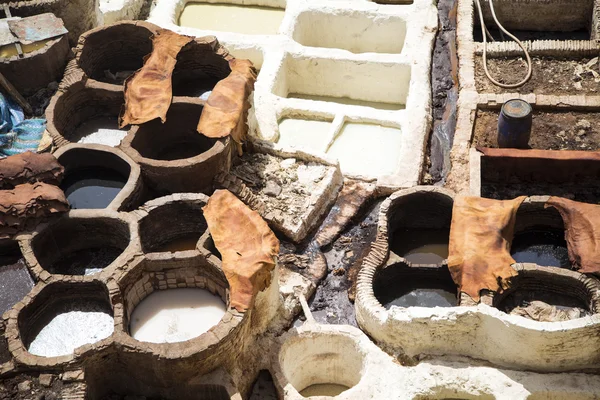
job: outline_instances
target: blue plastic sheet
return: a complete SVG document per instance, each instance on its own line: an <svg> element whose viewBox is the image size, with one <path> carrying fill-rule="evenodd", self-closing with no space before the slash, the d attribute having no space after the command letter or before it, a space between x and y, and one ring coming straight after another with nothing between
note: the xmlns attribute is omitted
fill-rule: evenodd
<svg viewBox="0 0 600 400"><path fill-rule="evenodd" d="M36 152L46 127L46 119L25 119L24 114L20 106L12 99L0 93L0 157L4 157L29 151Z"/></svg>

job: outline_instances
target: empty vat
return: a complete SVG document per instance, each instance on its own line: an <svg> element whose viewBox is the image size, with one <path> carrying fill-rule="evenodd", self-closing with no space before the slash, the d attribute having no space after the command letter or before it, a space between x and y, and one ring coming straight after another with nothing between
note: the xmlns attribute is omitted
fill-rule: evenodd
<svg viewBox="0 0 600 400"><path fill-rule="evenodd" d="M72 354L75 349L83 345L95 343L110 336L114 330L113 313L106 288L98 282L90 283L75 283L55 282L45 287L19 314L18 322L21 338L25 346L31 354L46 357L54 357Z"/></svg>
<svg viewBox="0 0 600 400"><path fill-rule="evenodd" d="M279 354L279 361L283 374L289 383L301 394L305 396L327 396L331 393L339 394L358 384L361 378L364 359L357 343L352 338L339 334L328 332L306 332L299 336L289 338L282 347Z"/></svg>
<svg viewBox="0 0 600 400"><path fill-rule="evenodd" d="M89 78L102 82L121 86L126 78L143 66L145 56L152 51L152 45L151 36L159 29L155 25L140 21L128 21L97 28L85 33L81 38L77 53L77 64Z"/></svg>
<svg viewBox="0 0 600 400"><path fill-rule="evenodd" d="M46 117L48 121L48 131L57 145L61 146L69 142L77 143L101 144L116 147L127 134L127 129L119 129L118 122L119 113L124 105L123 92L119 89L86 87L84 82L78 82L69 86L63 91L59 91L52 99L46 113Z"/></svg>
<svg viewBox="0 0 600 400"><path fill-rule="evenodd" d="M273 35L277 34L284 16L285 9L254 5L217 3L190 2L185 5L179 17L179 25L181 26L207 30L231 32L244 34L257 35Z"/></svg>
<svg viewBox="0 0 600 400"><path fill-rule="evenodd" d="M176 200L168 196L151 201L144 206L148 213L139 221L139 227L142 249L145 253L160 252L173 252L195 250L200 238L207 229L207 224L204 218L202 209L208 200L206 196L199 194L188 194L186 199Z"/></svg>
<svg viewBox="0 0 600 400"><path fill-rule="evenodd" d="M292 34L293 40L305 46L316 47L335 48L347 50L353 53L400 53L404 45L406 33L406 22L401 18L397 16L372 14L364 11L360 13L346 10L334 10L337 12L331 12L319 10L307 10L299 14Z"/></svg>
<svg viewBox="0 0 600 400"><path fill-rule="evenodd" d="M141 165L142 172L150 187L159 192L175 193L180 192L200 192L207 193L212 191L213 178L218 173L229 169L231 146L229 137L218 139L209 138L197 132L197 125L204 106L198 104L175 101L171 106L167 114L167 121L163 124L157 119L132 128L127 137L122 141L121 147L132 159Z"/></svg>
<svg viewBox="0 0 600 400"><path fill-rule="evenodd" d="M210 37L199 38L189 43L183 47L177 56L177 60L172 77L172 90L173 96L180 96L197 97L206 101L217 82L227 77L231 72L228 59L230 58L226 50L224 50L214 38Z"/></svg>
<svg viewBox="0 0 600 400"><path fill-rule="evenodd" d="M293 56L288 55L283 63L274 87L274 94L285 97L369 107L385 110L399 110L405 108L411 77L411 66L403 64L380 62L368 62L310 57Z"/></svg>
<svg viewBox="0 0 600 400"><path fill-rule="evenodd" d="M128 222L119 219L108 217L89 218L81 217L70 217L68 215L63 217L58 221L46 227L34 236L31 242L34 255L41 267L52 274L73 275L92 275L98 273L113 263L129 244L131 238Z"/></svg>
<svg viewBox="0 0 600 400"><path fill-rule="evenodd" d="M284 118L279 123L279 139L277 143L283 146L316 151L324 151L330 140L332 133L332 126L331 121L326 121L297 118Z"/></svg>
<svg viewBox="0 0 600 400"><path fill-rule="evenodd" d="M343 127L327 151L329 155L338 159L340 163L340 168L345 175L359 175L371 177L375 177L393 174L397 170L400 160L399 155L403 137L400 129L373 124L347 122Z"/></svg>

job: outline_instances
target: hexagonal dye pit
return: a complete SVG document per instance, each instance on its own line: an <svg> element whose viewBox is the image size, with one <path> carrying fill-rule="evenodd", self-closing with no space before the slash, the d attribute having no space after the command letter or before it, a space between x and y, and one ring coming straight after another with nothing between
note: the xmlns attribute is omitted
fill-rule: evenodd
<svg viewBox="0 0 600 400"><path fill-rule="evenodd" d="M109 207L121 192L130 177L131 171L130 165L116 153L102 149L94 148L76 147L68 150L58 156L58 160L65 168L65 177L60 186L65 193L72 209L101 209Z"/></svg>
<svg viewBox="0 0 600 400"><path fill-rule="evenodd" d="M158 291L151 294L141 301L132 312L130 323L130 335L139 341L155 343L170 343L186 341L199 336L207 331L218 323L226 312L226 305L220 298L203 289L191 288L183 288Z"/></svg>
<svg viewBox="0 0 600 400"><path fill-rule="evenodd" d="M281 8L266 7L262 5L236 4L216 3L188 2L184 7L179 17L179 25L181 26L207 30L232 32L253 35L273 35L277 34L285 13L285 9Z"/></svg>
<svg viewBox="0 0 600 400"><path fill-rule="evenodd" d="M291 337L283 346L279 354L279 360L284 375L288 382L302 395L306 397L313 396L335 396L351 388L360 382L364 360L357 343L352 339L344 335L329 333L319 333L315 332L296 337Z"/></svg>
<svg viewBox="0 0 600 400"><path fill-rule="evenodd" d="M131 141L131 147L138 151L141 156L152 160L165 161L175 161L194 157L213 149L219 141L205 136L197 132L196 127L203 109L202 105L180 103L172 105L167 114L167 120L164 124L159 120L153 120L138 127Z"/></svg>
<svg viewBox="0 0 600 400"><path fill-rule="evenodd" d="M64 140L71 142L97 144L101 144L116 147L127 134L127 129L119 129L118 119L121 108L124 104L123 91L119 88L112 89L106 87L96 88L86 87L82 81L71 85L53 98L47 110L48 128L50 133L57 142Z"/></svg>
<svg viewBox="0 0 600 400"><path fill-rule="evenodd" d="M130 283L125 282L125 291L128 331L133 338L142 342L157 343L174 343L186 341L196 338L207 332L219 323L228 310L226 305L228 288L228 284L222 272L202 256L177 259L153 259L144 264L127 279Z"/></svg>
<svg viewBox="0 0 600 400"><path fill-rule="evenodd" d="M112 218L74 218L64 217L58 222L47 227L34 237L31 243L34 253L41 267L52 274L75 275L92 275L100 272L115 261L129 244L130 238L129 227L126 222Z"/></svg>
<svg viewBox="0 0 600 400"><path fill-rule="evenodd" d="M149 210L148 215L141 219L139 225L140 237L142 245L142 249L145 253L164 252L173 252L195 250L199 240L208 227L201 208L206 205L207 197L203 195L189 194L185 200L172 201L172 197L168 196L154 200L146 205Z"/></svg>
<svg viewBox="0 0 600 400"><path fill-rule="evenodd" d="M75 349L86 344L92 344L110 336L114 329L113 315L106 288L98 283L85 283L69 284L61 282L57 282L46 286L35 299L33 303L28 304L19 315L19 327L23 343L31 354L47 357L54 357L72 354Z"/></svg>
<svg viewBox="0 0 600 400"><path fill-rule="evenodd" d="M139 21L119 23L108 28L101 27L85 33L82 37L85 41L85 45L81 49L77 57L78 64L88 77L98 81L121 86L125 79L135 71L142 67L144 57L152 51L152 44L151 37L155 32L156 26Z"/></svg>

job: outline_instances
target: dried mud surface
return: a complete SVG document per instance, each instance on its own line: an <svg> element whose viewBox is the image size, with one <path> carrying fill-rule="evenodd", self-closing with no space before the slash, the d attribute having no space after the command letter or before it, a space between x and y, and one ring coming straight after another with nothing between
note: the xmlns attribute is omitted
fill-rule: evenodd
<svg viewBox="0 0 600 400"><path fill-rule="evenodd" d="M307 163L291 158L285 159L267 154L255 153L246 153L238 163L232 167L231 174L242 180L248 187L266 207L264 215L268 218L281 221L290 220L294 225L300 223L309 206L315 190L325 177L327 170L325 165L313 163Z"/></svg>
<svg viewBox="0 0 600 400"><path fill-rule="evenodd" d="M584 112L562 111L558 112L534 111L533 116L532 131L529 146L534 149L551 150L600 150L600 112ZM483 110L478 110L474 128L473 146L497 148L497 127L499 111Z"/></svg>
<svg viewBox="0 0 600 400"><path fill-rule="evenodd" d="M368 253L376 235L379 209L383 200L377 200L366 207L364 211L358 214L353 224L330 246L324 250L328 268L327 275L319 285L314 296L310 299L309 304L314 317L317 322L329 324L345 324L357 326L353 302L354 298L354 286L358 272L364 259Z"/></svg>
<svg viewBox="0 0 600 400"><path fill-rule="evenodd" d="M600 91L600 74L598 58L566 59L561 59L545 57L532 57L532 77L525 85L514 89L504 89L494 85L486 76L483 69L482 55L475 55L475 79L477 91L481 93L528 93L552 95L563 95L568 94L575 95L588 94L595 95ZM501 58L488 58L488 69L493 78L504 84L515 83L523 79L527 71L527 66L523 57L505 57Z"/></svg>
<svg viewBox="0 0 600 400"><path fill-rule="evenodd" d="M20 374L12 378L7 378L0 380L0 400L58 400L64 398L64 394L74 387L75 384L66 383L54 376L49 385L40 383L40 378L44 375L36 376L24 374Z"/></svg>

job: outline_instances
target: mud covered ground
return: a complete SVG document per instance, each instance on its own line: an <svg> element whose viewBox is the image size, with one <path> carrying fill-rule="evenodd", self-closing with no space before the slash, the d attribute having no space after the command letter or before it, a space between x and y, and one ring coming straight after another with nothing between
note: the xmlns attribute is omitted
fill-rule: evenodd
<svg viewBox="0 0 600 400"><path fill-rule="evenodd" d="M532 77L526 84L518 88L510 89L504 89L494 85L484 74L482 55L475 55L475 79L477 91L481 93L528 93L552 95L560 95L569 94L573 95L590 94L594 95L600 93L600 74L598 58L562 59L543 57L532 57ZM502 58L488 58L488 69L492 77L498 81L505 84L516 83L526 76L527 68L524 57L506 57Z"/></svg>
<svg viewBox="0 0 600 400"><path fill-rule="evenodd" d="M0 400L59 400L65 398L69 395L77 392L77 384L64 382L58 376L47 374L34 375L24 374L19 374L18 376L4 379L0 382Z"/></svg>
<svg viewBox="0 0 600 400"><path fill-rule="evenodd" d="M533 116L532 131L529 146L534 149L553 150L600 150L600 113L588 112L558 111L534 111ZM474 127L473 146L497 148L497 127L499 111L478 110Z"/></svg>
<svg viewBox="0 0 600 400"><path fill-rule="evenodd" d="M456 121L456 104L458 96L457 74L458 68L456 54L456 0L439 0L438 5L438 30L433 48L431 74L432 89L433 125L428 144L424 178L424 183L431 184L444 181L449 169L449 154L452 146Z"/></svg>

